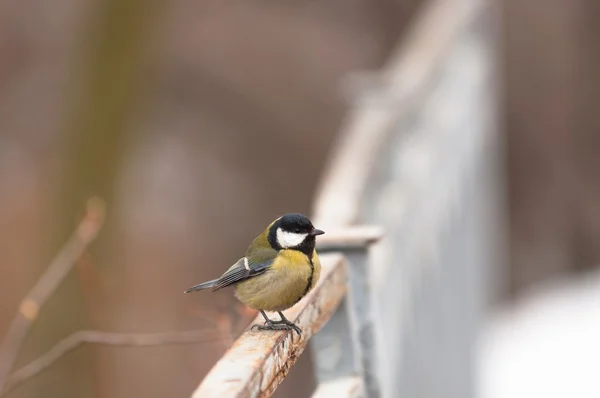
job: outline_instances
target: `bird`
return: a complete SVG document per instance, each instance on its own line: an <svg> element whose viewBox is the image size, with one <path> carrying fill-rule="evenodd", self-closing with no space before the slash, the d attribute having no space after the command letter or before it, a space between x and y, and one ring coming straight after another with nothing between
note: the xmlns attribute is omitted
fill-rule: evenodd
<svg viewBox="0 0 600 398"><path fill-rule="evenodd" d="M301 335L301 329L295 324L287 319L282 312L291 307L299 301L314 288L320 276L321 264L315 248L316 236L324 234L322 230L315 228L308 217L299 213L288 213L276 219L267 226L265 230L252 241L243 257L236 262L219 278L190 287L185 293L209 289L214 292L231 285L235 286L235 297L245 305L260 312L265 320L264 325L253 325L250 329L267 330L292 330ZM264 311L279 313L280 320L271 320Z"/></svg>

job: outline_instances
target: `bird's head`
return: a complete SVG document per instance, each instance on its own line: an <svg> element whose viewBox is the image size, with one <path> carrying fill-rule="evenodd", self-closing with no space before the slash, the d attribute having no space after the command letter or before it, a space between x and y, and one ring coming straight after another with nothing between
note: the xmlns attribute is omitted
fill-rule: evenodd
<svg viewBox="0 0 600 398"><path fill-rule="evenodd" d="M298 213L289 213L276 220L271 226L269 230L268 240L272 247L276 249L293 249L302 251L310 255L315 245L315 237L324 233L324 231L315 228L308 217Z"/></svg>

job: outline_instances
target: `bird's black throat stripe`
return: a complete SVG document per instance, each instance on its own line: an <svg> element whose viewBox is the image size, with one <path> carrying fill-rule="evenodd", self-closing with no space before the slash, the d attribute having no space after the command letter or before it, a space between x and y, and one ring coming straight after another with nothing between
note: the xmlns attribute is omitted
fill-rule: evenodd
<svg viewBox="0 0 600 398"><path fill-rule="evenodd" d="M306 287L303 293L298 299L296 303L302 299L309 291L311 287L313 279L314 271L314 264L312 258L312 256L307 256L309 260L309 264L311 269L310 275L308 279Z"/></svg>

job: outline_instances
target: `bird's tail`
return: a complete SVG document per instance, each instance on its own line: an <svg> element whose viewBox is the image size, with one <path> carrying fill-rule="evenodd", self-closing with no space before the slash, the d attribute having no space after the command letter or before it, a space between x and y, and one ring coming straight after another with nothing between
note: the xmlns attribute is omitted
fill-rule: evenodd
<svg viewBox="0 0 600 398"><path fill-rule="evenodd" d="M191 287L184 292L184 293L188 293L205 289L210 288L211 288L215 285L218 280L219 279L215 279L215 280L208 281Z"/></svg>

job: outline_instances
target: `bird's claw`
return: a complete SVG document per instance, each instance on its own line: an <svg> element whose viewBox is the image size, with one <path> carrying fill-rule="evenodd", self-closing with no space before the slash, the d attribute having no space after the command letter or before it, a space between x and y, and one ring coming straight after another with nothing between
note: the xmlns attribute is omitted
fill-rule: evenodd
<svg viewBox="0 0 600 398"><path fill-rule="evenodd" d="M263 325L254 324L251 328L251 330L257 329L258 330L271 330L275 331L284 330L292 330L296 332L301 337L301 329L296 325L292 323L288 323L284 321L270 321L272 322L267 322Z"/></svg>

